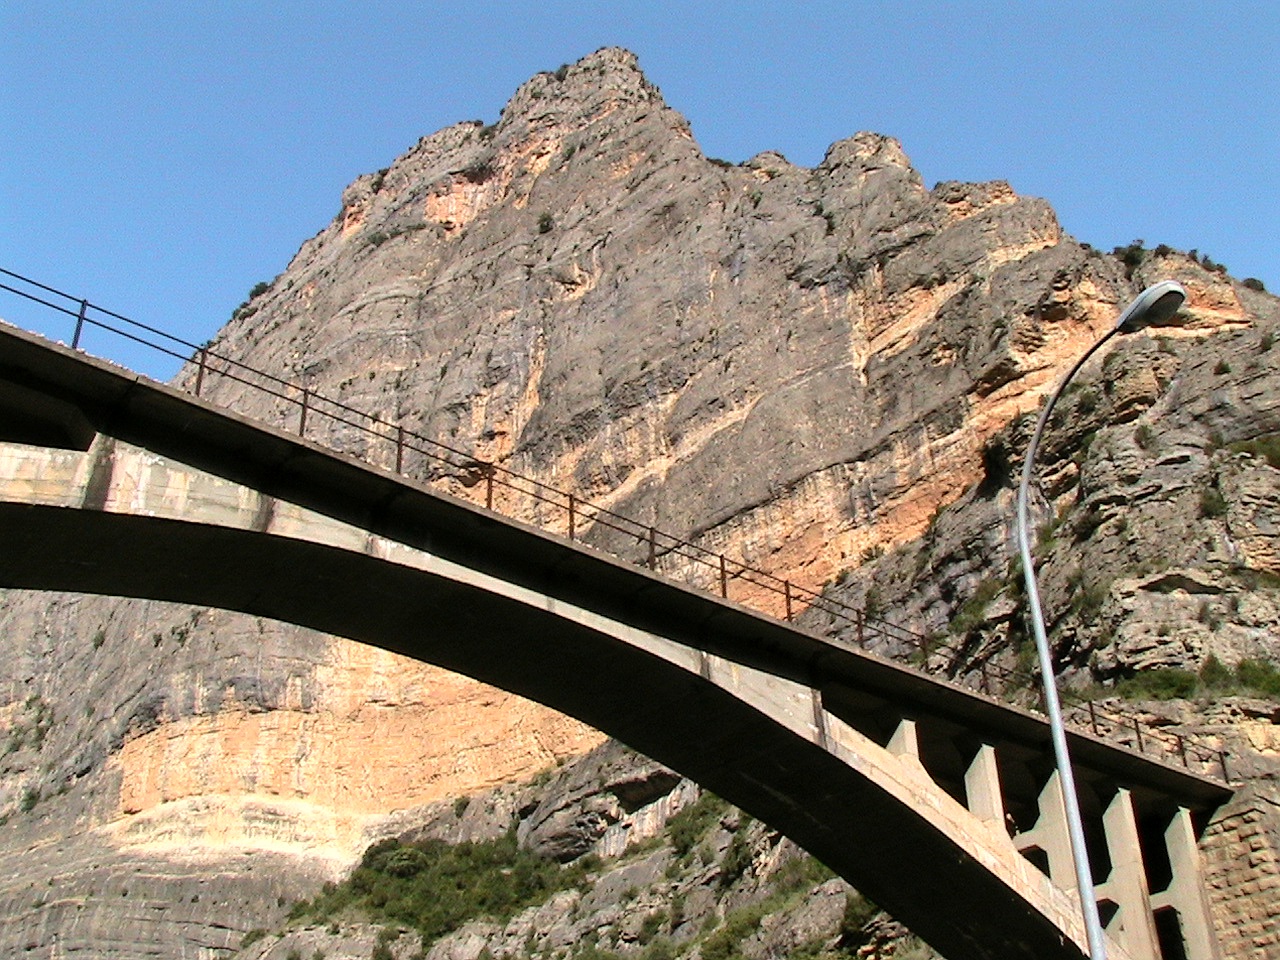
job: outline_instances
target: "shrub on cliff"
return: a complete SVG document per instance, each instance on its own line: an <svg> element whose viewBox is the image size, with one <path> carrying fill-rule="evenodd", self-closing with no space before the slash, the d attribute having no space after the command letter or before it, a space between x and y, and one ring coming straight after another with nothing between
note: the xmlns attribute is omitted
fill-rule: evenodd
<svg viewBox="0 0 1280 960"><path fill-rule="evenodd" d="M424 946L479 916L504 921L522 909L541 902L559 890L583 883L587 868L580 864L566 867L518 846L513 830L497 840L452 845L434 840L407 845L390 838L368 848L359 866L344 884L327 886L313 902L299 904L291 913L292 918L327 918L351 908L375 920L411 926L422 935Z"/></svg>
<svg viewBox="0 0 1280 960"><path fill-rule="evenodd" d="M1280 434L1270 434L1232 443L1229 448L1233 453L1246 453L1251 456L1263 459L1273 468L1280 469Z"/></svg>
<svg viewBox="0 0 1280 960"><path fill-rule="evenodd" d="M1268 662L1245 659L1238 663L1236 669L1236 677L1241 686L1268 697L1280 697L1280 673L1274 665Z"/></svg>
<svg viewBox="0 0 1280 960"><path fill-rule="evenodd" d="M1177 668L1158 668L1141 672L1117 684L1116 691L1122 697L1134 699L1153 699L1158 700L1185 699L1194 695L1198 688L1198 679L1195 673Z"/></svg>
<svg viewBox="0 0 1280 960"><path fill-rule="evenodd" d="M1126 275L1131 277L1134 271L1145 259L1147 255L1144 240L1137 239L1126 246L1118 246L1113 249L1112 255L1118 258L1125 267Z"/></svg>
<svg viewBox="0 0 1280 960"><path fill-rule="evenodd" d="M684 858L691 852L697 843L721 818L728 810L728 805L718 797L705 791L696 802L681 810L667 821L667 832L674 850L679 857Z"/></svg>
<svg viewBox="0 0 1280 960"><path fill-rule="evenodd" d="M1197 673L1177 668L1157 668L1140 672L1117 683L1115 689L1117 695L1131 699L1187 699L1198 696L1215 695L1240 695L1280 698L1280 671L1270 662L1248 659L1240 660L1233 671L1215 657L1210 655Z"/></svg>

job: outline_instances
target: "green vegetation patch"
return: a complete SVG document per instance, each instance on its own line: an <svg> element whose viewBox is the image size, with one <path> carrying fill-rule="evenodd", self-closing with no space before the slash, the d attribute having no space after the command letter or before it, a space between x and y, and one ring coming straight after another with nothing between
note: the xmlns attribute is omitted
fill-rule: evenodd
<svg viewBox="0 0 1280 960"><path fill-rule="evenodd" d="M1178 668L1158 668L1143 671L1121 681L1116 686L1116 692L1119 696L1130 699L1152 699L1159 700L1182 699L1194 696L1199 686L1198 678L1195 673Z"/></svg>
<svg viewBox="0 0 1280 960"><path fill-rule="evenodd" d="M572 954L573 960L621 960L621 956L614 952L600 948L593 943L588 943Z"/></svg>
<svg viewBox="0 0 1280 960"><path fill-rule="evenodd" d="M719 881L719 886L723 888L729 887L743 875L751 865L752 860L751 849L742 830L735 833L722 861Z"/></svg>
<svg viewBox="0 0 1280 960"><path fill-rule="evenodd" d="M1227 514L1227 502L1218 487L1208 487L1201 490L1199 497L1198 513L1201 518L1218 518Z"/></svg>
<svg viewBox="0 0 1280 960"><path fill-rule="evenodd" d="M730 912L726 917L724 923L702 943L700 953L703 960L733 960L741 956L740 944L758 929L760 922L769 911L770 902L761 902L739 908Z"/></svg>
<svg viewBox="0 0 1280 960"><path fill-rule="evenodd" d="M11 727L1 756L16 752L24 747L29 747L39 750L54 724L54 713L52 705L37 695L31 695L23 702L24 713L30 717L29 722L17 721Z"/></svg>
<svg viewBox="0 0 1280 960"><path fill-rule="evenodd" d="M241 941L241 949L245 948L262 939L267 935L267 931L262 928L253 928L246 933Z"/></svg>
<svg viewBox="0 0 1280 960"><path fill-rule="evenodd" d="M1131 277L1134 271L1146 258L1148 252L1142 239L1136 239L1131 244L1124 246L1118 246L1113 249L1112 255L1118 258L1125 267L1126 276Z"/></svg>
<svg viewBox="0 0 1280 960"><path fill-rule="evenodd" d="M670 818L667 824L667 833L673 848L679 857L686 858L701 839L711 829L727 814L729 807L725 801L711 793L705 791L696 802L686 807Z"/></svg>
<svg viewBox="0 0 1280 960"><path fill-rule="evenodd" d="M813 857L803 856L786 862L772 877L772 893L763 900L742 906L727 913L722 924L707 933L698 950L702 960L742 960L741 943L756 933L765 917L786 909L808 894L814 887L836 875ZM855 894L855 898L874 912L875 906Z"/></svg>
<svg viewBox="0 0 1280 960"><path fill-rule="evenodd" d="M369 848L354 873L340 885L328 884L313 901L299 903L291 912L291 918L326 920L348 909L359 910L377 922L401 924L421 933L424 946L479 916L503 922L526 907L539 904L558 891L583 885L588 873L583 865L564 866L518 846L513 830L496 840L452 845L434 840L408 844L390 838Z"/></svg>
<svg viewBox="0 0 1280 960"><path fill-rule="evenodd" d="M1139 447L1145 451L1150 452L1156 447L1156 437L1153 429L1149 424L1143 423L1138 426L1134 432L1134 440Z"/></svg>
<svg viewBox="0 0 1280 960"><path fill-rule="evenodd" d="M1158 668L1144 671L1118 682L1115 687L1116 694L1127 699L1187 699L1198 696L1249 695L1280 699L1280 671L1270 662L1248 659L1240 660L1233 671L1214 656L1210 655L1197 673L1178 668Z"/></svg>
<svg viewBox="0 0 1280 960"><path fill-rule="evenodd" d="M1280 673L1274 665L1268 662L1246 659L1241 661L1236 665L1235 676L1236 682L1242 687L1268 697L1280 698Z"/></svg>
<svg viewBox="0 0 1280 960"><path fill-rule="evenodd" d="M788 896L800 891L806 891L835 877L836 873L814 858L808 855L787 861L772 875L772 885L777 895Z"/></svg>
<svg viewBox="0 0 1280 960"><path fill-rule="evenodd" d="M846 896L845 908L842 916L840 932L842 941L851 941L857 939L864 927L879 913L878 906L855 891L851 891Z"/></svg>
<svg viewBox="0 0 1280 960"><path fill-rule="evenodd" d="M1003 582L995 577L981 582L973 594L960 608L950 624L951 633L964 636L984 622L987 607L999 593L1003 586Z"/></svg>
<svg viewBox="0 0 1280 960"><path fill-rule="evenodd" d="M1280 469L1280 434L1270 434L1230 444L1229 448L1232 452L1239 453L1243 452L1263 459L1273 468Z"/></svg>

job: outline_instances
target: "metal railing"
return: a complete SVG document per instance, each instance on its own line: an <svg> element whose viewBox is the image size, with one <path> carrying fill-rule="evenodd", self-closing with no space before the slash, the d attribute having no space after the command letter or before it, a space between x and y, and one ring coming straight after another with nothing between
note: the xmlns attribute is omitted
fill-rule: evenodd
<svg viewBox="0 0 1280 960"><path fill-rule="evenodd" d="M914 666L990 696L1034 689L1034 676L977 658L963 646L892 623L849 604L595 504L550 485L368 413L280 377L96 305L1 267L0 289L74 319L71 347L78 350L86 327L92 327L175 359L183 365L173 384L202 398L215 380L240 384L296 409L295 432L302 437L321 420L354 430L368 440L364 460L421 483L424 477L407 473L408 462L416 456L431 466L426 483L448 482L454 495L462 494L489 510L529 522L579 543L595 529L623 544L633 543L634 555L627 556L616 548L608 552L659 573L789 622L808 611L819 611L852 628L853 645L863 650L876 646L907 655ZM1137 717L1063 691L1063 703L1071 707L1073 726L1165 760L1228 780L1227 751L1203 745L1179 734L1144 726ZM845 646L843 636L832 636L829 641Z"/></svg>

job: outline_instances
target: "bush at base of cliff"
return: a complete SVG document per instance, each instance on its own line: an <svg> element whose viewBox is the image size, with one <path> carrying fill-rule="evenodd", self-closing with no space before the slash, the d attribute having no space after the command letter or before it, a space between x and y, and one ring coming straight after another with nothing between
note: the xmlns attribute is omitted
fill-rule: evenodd
<svg viewBox="0 0 1280 960"><path fill-rule="evenodd" d="M422 934L424 946L479 916L503 921L528 906L543 902L555 892L582 884L587 877L587 866L580 863L565 867L518 846L513 830L498 839L452 845L433 840L407 845L391 838L371 846L350 878L340 886L329 885L313 901L299 903L291 912L292 919L327 919L351 908L359 911L376 921L407 925Z"/></svg>
<svg viewBox="0 0 1280 960"><path fill-rule="evenodd" d="M1178 668L1160 668L1143 671L1118 682L1113 690L1118 696L1128 699L1188 699L1199 696L1250 695L1280 699L1280 671L1270 662L1248 659L1240 660L1233 671L1213 656L1209 656L1197 674Z"/></svg>

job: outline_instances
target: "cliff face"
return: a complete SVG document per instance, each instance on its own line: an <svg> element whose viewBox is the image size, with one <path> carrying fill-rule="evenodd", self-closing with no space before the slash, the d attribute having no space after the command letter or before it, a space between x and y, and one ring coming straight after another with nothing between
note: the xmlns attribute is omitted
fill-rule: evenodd
<svg viewBox="0 0 1280 960"><path fill-rule="evenodd" d="M1231 444L1277 432L1276 302L1175 254L1149 257L1135 272L1063 235L1049 206L998 183L924 186L895 141L868 133L834 144L818 168L804 169L768 152L735 167L707 158L628 53L606 49L521 87L494 126L463 122L425 138L385 170L360 178L343 193L341 213L216 336L211 348L411 429L812 588L875 604L894 618L942 634L983 582L1007 578L1010 463L1025 442L1028 413L1146 280L1173 275L1192 293L1184 330L1118 347L1046 440L1044 490L1064 520L1043 571L1064 661L1074 678L1113 679L1141 667L1275 657L1277 469ZM0 731L4 731L0 913L26 916L20 937L48 953L69 915L88 909L114 956L142 956L141 942L226 949L277 913L276 902L348 867L393 812L513 781L597 745L600 735L532 703L341 640L222 612L92 598L10 594L0 614ZM983 658L1015 658L1016 604L1006 588L961 633ZM1262 707L1245 724L1175 717L1249 750L1252 773L1274 770L1275 726ZM298 413L215 378L206 391L252 416L281 421ZM317 421L308 433L386 464L392 453ZM457 490L468 480L412 460L407 468ZM587 540L626 555L637 548L588 528ZM130 914L139 889L151 903L185 907ZM254 880L257 856L272 857L272 877ZM1099 603L1074 606L1083 586ZM115 895L127 876L134 900Z"/></svg>
<svg viewBox="0 0 1280 960"><path fill-rule="evenodd" d="M454 845L495 840L511 829L525 846L560 861L576 858L582 879L503 918L468 916L439 936L381 915L376 923L336 908L339 899L329 895L292 909L293 918L262 933L242 954L252 960L281 960L293 956L366 957L383 944L383 957L476 960L484 956L634 956L662 960L698 951L702 958L742 956L749 960L828 955L927 960L937 956L873 910L859 895L772 830L656 764L609 743L534 783L506 786L471 797L467 803L439 804L418 812L415 826L400 838L407 845L437 840Z"/></svg>

